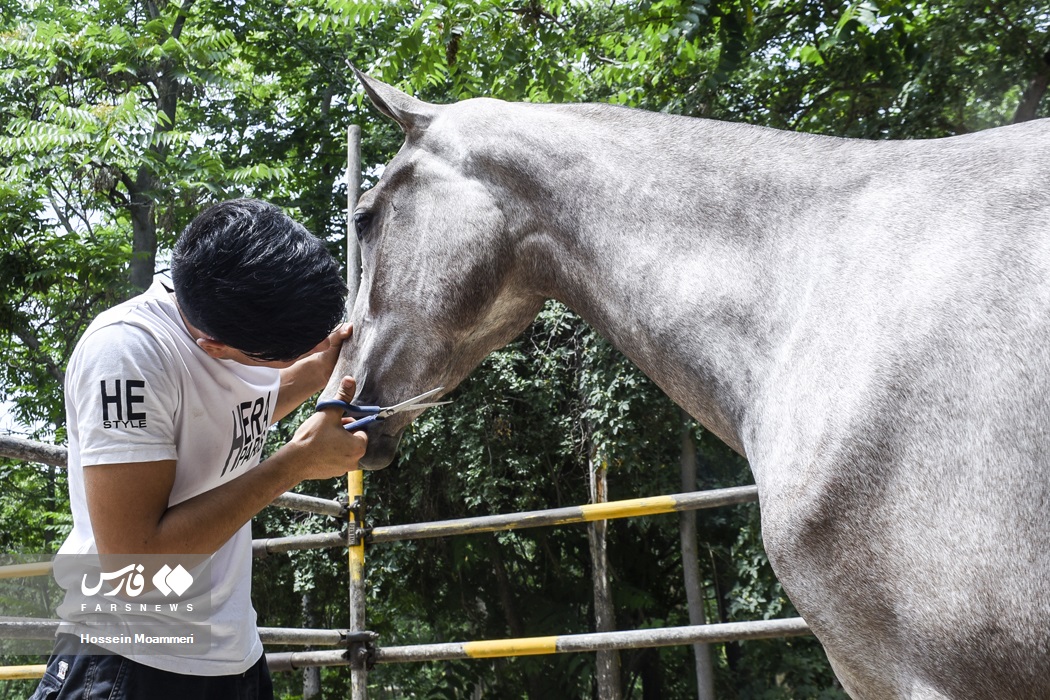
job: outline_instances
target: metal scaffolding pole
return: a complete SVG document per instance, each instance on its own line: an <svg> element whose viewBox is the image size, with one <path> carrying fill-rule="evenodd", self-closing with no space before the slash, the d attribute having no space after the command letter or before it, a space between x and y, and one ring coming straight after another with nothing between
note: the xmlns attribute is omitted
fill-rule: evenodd
<svg viewBox="0 0 1050 700"><path fill-rule="evenodd" d="M363 472L348 473L348 504L291 493L281 496L274 505L335 517L346 522L347 530L290 537L253 540L253 555L258 556L301 549L348 546L350 617L348 630L259 628L261 641L268 644L338 646L338 650L269 653L266 660L273 672L320 666L352 666L351 700L367 700L367 671L374 664L564 653L761 639L809 634L809 629L801 618L541 637L376 648L376 635L365 630L365 541L379 542L556 525L701 509L757 501L757 488L752 486L642 498L546 510L375 528L370 531L364 527ZM0 639L45 639L54 636L59 620L0 618ZM18 458L64 463L65 452L43 451L40 444L22 440L14 445L0 442L0 457L6 452L18 452ZM50 561L0 566L0 578L17 578L50 574ZM40 677L44 665L0 667L0 679ZM359 136L350 131L351 150L359 147ZM356 297L357 277L350 284L351 294ZM351 182L355 193L359 180ZM350 267L357 276L359 267Z"/></svg>
<svg viewBox="0 0 1050 700"><path fill-rule="evenodd" d="M346 506L338 501L319 498L292 492L288 492L277 497L270 505L315 514L326 515L344 520L346 516Z"/></svg>
<svg viewBox="0 0 1050 700"><path fill-rule="evenodd" d="M382 648L377 651L377 663L490 658L577 652L591 652L604 649L627 649L774 638L812 634L802 618L783 619L678 627L512 639L407 646Z"/></svg>
<svg viewBox="0 0 1050 700"><path fill-rule="evenodd" d="M563 653L593 652L604 649L627 649L780 638L807 635L812 633L800 617L770 620L712 624L704 625L553 636L391 647L382 647L376 650L376 663L401 663L469 659L496 658ZM314 665L325 666L347 665L351 662L344 651L322 651L318 652L296 652L267 655L272 670L284 670Z"/></svg>
<svg viewBox="0 0 1050 700"><path fill-rule="evenodd" d="M273 538L258 539L252 540L252 555L256 558L264 558L270 554L311 549L319 549L339 547L344 545L346 541L346 531L339 531Z"/></svg>
<svg viewBox="0 0 1050 700"><path fill-rule="evenodd" d="M429 538L567 524L711 508L758 501L757 486L742 486L715 490L631 499L537 511L524 512L401 525L376 527L371 530L368 537L370 543Z"/></svg>
<svg viewBox="0 0 1050 700"><path fill-rule="evenodd" d="M366 628L365 589L365 544L363 534L363 472L359 470L348 474L349 489L348 494L351 500L351 520L349 524L347 540L348 545L350 630L362 633ZM356 654L351 660L351 700L367 700L367 677L369 661L366 649L362 646L355 649L366 653Z"/></svg>
<svg viewBox="0 0 1050 700"><path fill-rule="evenodd" d="M350 631L362 633L366 630L365 587L364 491L363 472L359 470L348 473L348 502L349 520L345 539L348 548ZM348 127L347 192L347 275L348 297L351 311L360 285L361 268L360 253L353 218L361 186L361 131L359 126L353 125ZM370 662L366 646L351 646L347 653L351 657L351 700L367 700L367 675Z"/></svg>
<svg viewBox="0 0 1050 700"><path fill-rule="evenodd" d="M47 444L6 435L0 437L0 457L64 468L67 467L67 449L63 446ZM302 494L290 492L278 496L271 504L275 506L345 519L345 507L337 501L318 498Z"/></svg>

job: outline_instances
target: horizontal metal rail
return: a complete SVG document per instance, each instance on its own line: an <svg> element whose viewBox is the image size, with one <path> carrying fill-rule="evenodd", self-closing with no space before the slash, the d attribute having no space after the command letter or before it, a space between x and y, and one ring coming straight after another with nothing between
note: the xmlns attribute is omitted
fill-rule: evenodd
<svg viewBox="0 0 1050 700"><path fill-rule="evenodd" d="M614 649L628 649L779 638L812 634L802 618L782 619L610 632L422 645L376 648L375 663L407 663L412 662L511 657L548 654L589 652ZM271 671L292 670L309 666L331 666L350 665L346 651L324 651L276 653L266 655Z"/></svg>
<svg viewBox="0 0 1050 700"><path fill-rule="evenodd" d="M38 679L42 677L46 669L46 665L42 664L26 665L8 666L0 667L0 680L25 680Z"/></svg>
<svg viewBox="0 0 1050 700"><path fill-rule="evenodd" d="M0 617L0 639L53 639L61 620L30 618Z"/></svg>
<svg viewBox="0 0 1050 700"><path fill-rule="evenodd" d="M47 576L51 574L53 566L52 562L47 561L0 566L0 579L21 578L28 577Z"/></svg>
<svg viewBox="0 0 1050 700"><path fill-rule="evenodd" d="M351 663L347 650L331 651L281 652L267 653L266 657L268 668L271 673L292 671L305 668L315 667L347 666Z"/></svg>
<svg viewBox="0 0 1050 700"><path fill-rule="evenodd" d="M551 526L710 508L758 501L757 486L743 486L722 489L633 499L544 510L441 521L377 527L370 531L368 541L374 543ZM341 531L252 540L253 556L260 559L272 554L300 550L346 547L346 532ZM345 508L337 502L289 493L279 497L287 501L286 507L301 509L308 507L318 509L311 511L331 515L335 507L340 508L339 516L345 516ZM50 574L50 562L35 563L0 567L0 579Z"/></svg>
<svg viewBox="0 0 1050 700"><path fill-rule="evenodd" d="M345 505L337 501L319 498L292 492L288 492L276 498L270 505L304 512L335 517L341 519L346 519L347 509Z"/></svg>
<svg viewBox="0 0 1050 700"><path fill-rule="evenodd" d="M57 467L67 467L68 452L66 447L37 442L12 436L0 436L0 458L7 458L21 461L34 462ZM340 518L346 518L346 507L337 501L318 498L293 492L289 492L280 496L271 503L275 506Z"/></svg>
<svg viewBox="0 0 1050 700"><path fill-rule="evenodd" d="M343 547L347 544L345 531L338 531L284 537L256 539L252 541L252 556L256 558L264 558L272 554L301 550ZM19 578L51 575L53 566L51 561L0 566L0 579Z"/></svg>
<svg viewBox="0 0 1050 700"><path fill-rule="evenodd" d="M259 627L260 640L265 644L297 645L306 646L345 646L347 642L347 630L339 630L310 629L300 628L281 628Z"/></svg>
<svg viewBox="0 0 1050 700"><path fill-rule="evenodd" d="M376 527L371 530L368 541L374 543L411 539L416 539L557 525L703 509L758 501L757 486L743 486L722 489L652 497L648 497L562 508L432 522Z"/></svg>
<svg viewBox="0 0 1050 700"><path fill-rule="evenodd" d="M338 652L288 652L268 653L265 656L270 673L291 671L314 666L325 666L348 665L347 654L346 650ZM0 681L15 680L31 680L40 679L46 671L46 664L0 666ZM320 654L325 658L320 661L314 659Z"/></svg>
<svg viewBox="0 0 1050 700"><path fill-rule="evenodd" d="M271 554L300 550L345 547L347 543L347 533L342 532L328 532L304 535L252 540L252 555L256 558L264 558Z"/></svg>
<svg viewBox="0 0 1050 700"><path fill-rule="evenodd" d="M381 648L377 650L376 663L427 661L536 655L616 649L627 649L764 639L812 634L802 618L782 619L610 632L482 641Z"/></svg>
<svg viewBox="0 0 1050 700"><path fill-rule="evenodd" d="M597 633L392 647L376 648L376 663L401 663L465 659L497 658L564 653L577 653L611 649L626 649L767 639L807 635L812 632L801 618L783 619ZM286 652L267 653L266 657L270 672L288 671L309 667L350 665L347 649L326 651ZM349 633L344 630L303 630L280 628L259 628L261 640L268 644L292 644L345 645ZM39 678L43 673L44 665L0 668L0 679ZM51 623L50 635L54 633L58 621L35 621ZM0 621L0 629L7 627Z"/></svg>

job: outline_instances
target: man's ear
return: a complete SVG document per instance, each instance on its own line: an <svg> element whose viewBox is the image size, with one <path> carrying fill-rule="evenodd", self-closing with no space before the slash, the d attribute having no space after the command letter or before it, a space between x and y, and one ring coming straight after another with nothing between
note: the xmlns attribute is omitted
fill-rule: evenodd
<svg viewBox="0 0 1050 700"><path fill-rule="evenodd" d="M196 339L196 344L211 357L215 359L228 359L229 346L219 341L204 337Z"/></svg>

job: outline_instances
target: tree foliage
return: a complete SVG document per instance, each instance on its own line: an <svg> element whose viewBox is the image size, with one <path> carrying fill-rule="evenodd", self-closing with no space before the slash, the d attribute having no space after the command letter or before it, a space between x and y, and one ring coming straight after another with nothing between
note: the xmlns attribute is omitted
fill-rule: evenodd
<svg viewBox="0 0 1050 700"><path fill-rule="evenodd" d="M427 100L445 102L479 96L532 101L595 101L821 133L867 138L920 138L956 134L1050 114L1050 6L1035 0L748 0L646 0L642 2L539 0L414 1L336 0L0 1L0 340L5 356L0 396L31 433L64 440L61 381L72 345L93 316L144 286L162 268L175 235L201 206L218 199L248 194L274 200L334 245L346 224L345 129L361 124L367 184L400 145L400 133L366 105L348 67L352 64ZM393 523L545 508L585 502L588 467L595 459L608 465L613 499L678 491L679 412L643 375L565 309L551 303L523 338L491 356L446 406L413 424L397 466L366 478L372 522ZM588 550L583 529L570 527L376 546L369 550L369 621L385 645L588 631L593 618ZM467 698L593 697L594 664L591 655L377 667L371 682L375 697ZM708 620L741 620L794 614L764 559L757 508L742 506L699 513ZM674 519L653 517L609 525L617 622L622 628L687 622ZM262 624L342 627L346 621L345 563L339 552L309 552L258 562L254 596ZM719 697L766 698L841 698L819 646L810 638L718 646ZM2 463L0 513L7 548L50 548L69 528L62 476L32 466ZM626 697L684 698L696 693L688 648L623 653ZM701 454L701 489L748 482L747 463L695 426ZM271 508L256 520L257 537L316 530L327 524ZM346 695L348 673L324 670L326 694ZM316 483L302 489L328 498L339 494L339 483ZM278 686L289 696L299 692L295 677L280 676ZM294 420L277 427L272 443L288 439Z"/></svg>

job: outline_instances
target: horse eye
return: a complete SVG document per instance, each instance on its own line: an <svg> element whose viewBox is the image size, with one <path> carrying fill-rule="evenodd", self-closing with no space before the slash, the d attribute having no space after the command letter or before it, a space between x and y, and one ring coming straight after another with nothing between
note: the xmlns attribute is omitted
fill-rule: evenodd
<svg viewBox="0 0 1050 700"><path fill-rule="evenodd" d="M366 232L372 219L372 213L362 211L360 212L355 212L353 218L356 234L359 240L362 239Z"/></svg>

